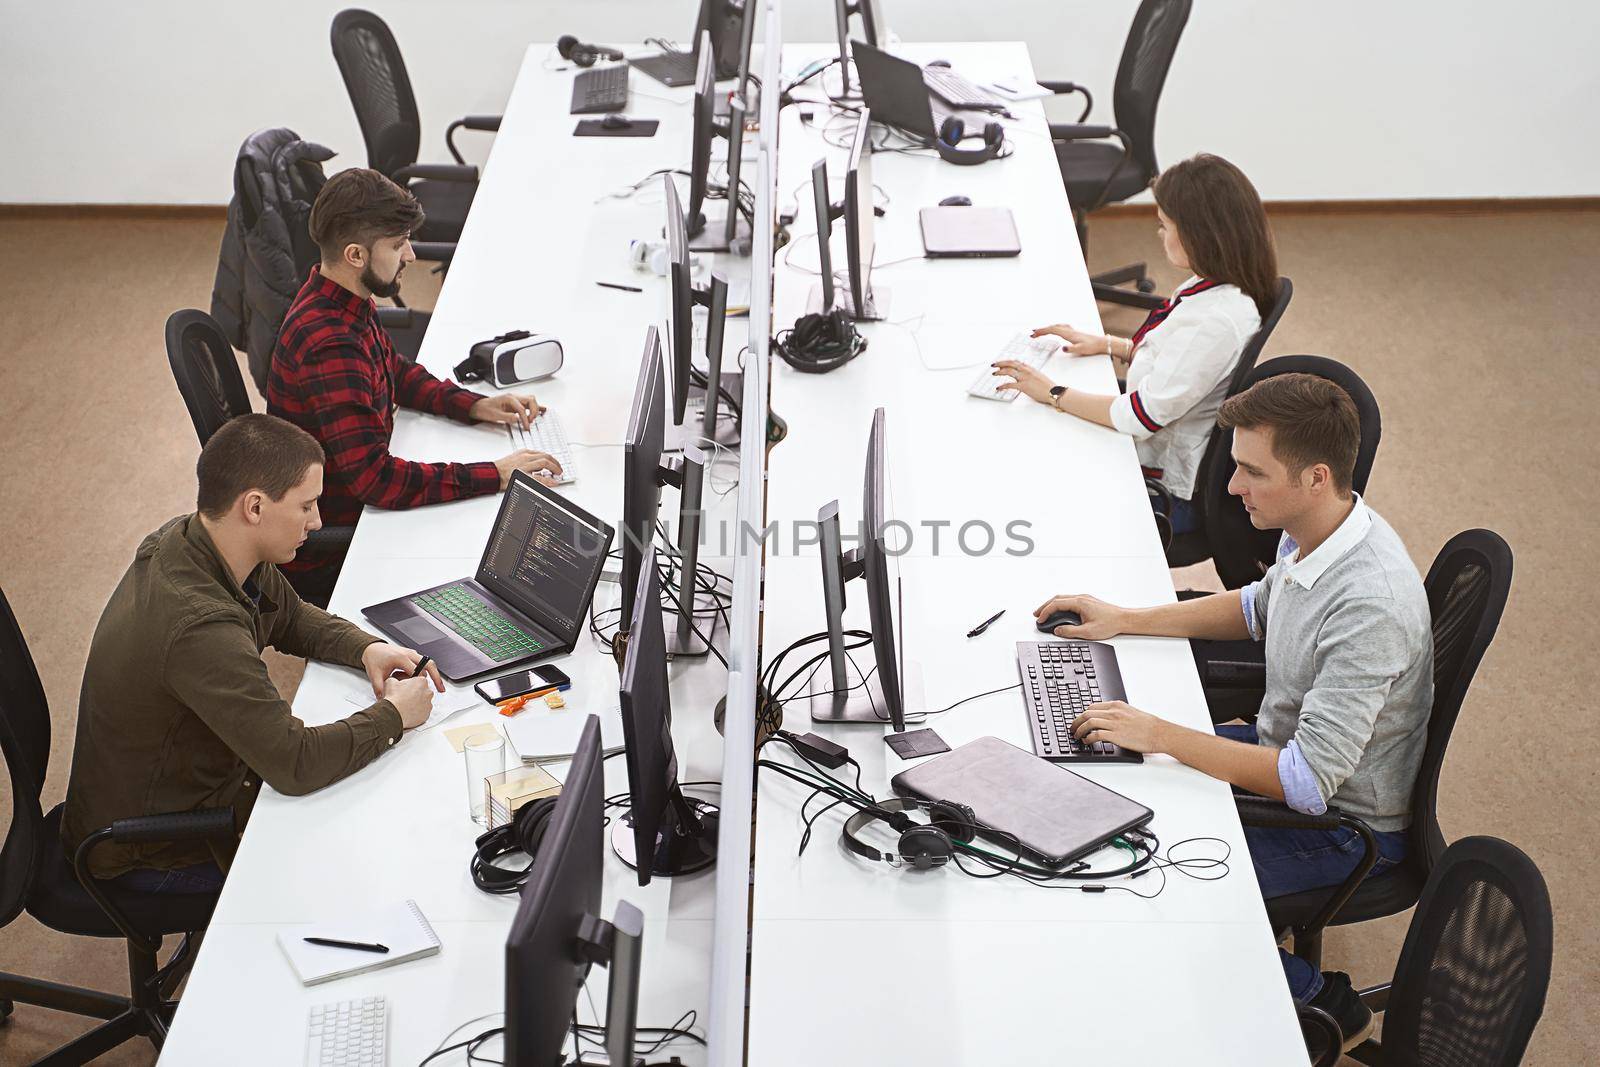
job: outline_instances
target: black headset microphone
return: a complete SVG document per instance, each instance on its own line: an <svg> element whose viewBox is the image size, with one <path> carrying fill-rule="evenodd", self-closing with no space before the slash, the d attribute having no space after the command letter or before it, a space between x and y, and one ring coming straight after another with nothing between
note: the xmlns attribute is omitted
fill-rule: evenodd
<svg viewBox="0 0 1600 1067"><path fill-rule="evenodd" d="M562 57L569 60L579 67L589 68L600 58L616 61L624 60L622 51L580 41L570 34L561 36L556 43L557 50Z"/></svg>

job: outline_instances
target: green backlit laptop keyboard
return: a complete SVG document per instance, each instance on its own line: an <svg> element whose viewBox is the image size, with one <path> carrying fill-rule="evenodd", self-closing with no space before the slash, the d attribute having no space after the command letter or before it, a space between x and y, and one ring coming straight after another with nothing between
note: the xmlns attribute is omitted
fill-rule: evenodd
<svg viewBox="0 0 1600 1067"><path fill-rule="evenodd" d="M497 662L528 656L544 649L544 642L525 631L495 608L459 585L452 585L411 597L411 602L435 618L491 659Z"/></svg>

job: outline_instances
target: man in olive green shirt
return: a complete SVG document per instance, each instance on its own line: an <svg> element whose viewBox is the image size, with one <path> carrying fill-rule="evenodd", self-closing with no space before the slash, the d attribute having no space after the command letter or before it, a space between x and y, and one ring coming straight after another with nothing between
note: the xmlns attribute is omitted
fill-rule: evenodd
<svg viewBox="0 0 1600 1067"><path fill-rule="evenodd" d="M413 679L419 657L301 600L278 570L320 524L316 502L322 486L323 452L312 436L273 415L251 414L232 419L211 437L198 459L198 509L148 536L107 604L92 641L80 696L76 741L61 833L69 855L86 836L120 818L232 806L241 831L262 780L284 794L301 795L339 780L374 760L430 714L433 686L444 687L435 667ZM310 728L295 717L270 680L260 653L268 645L290 654L363 669L372 685L376 703L335 723ZM232 847L106 843L95 848L89 865L94 875L146 892L202 891L219 887Z"/></svg>

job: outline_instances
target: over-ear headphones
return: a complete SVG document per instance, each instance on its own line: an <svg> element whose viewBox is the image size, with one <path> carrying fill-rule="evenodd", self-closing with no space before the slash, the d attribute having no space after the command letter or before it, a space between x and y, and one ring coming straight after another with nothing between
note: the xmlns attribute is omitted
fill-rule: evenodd
<svg viewBox="0 0 1600 1067"><path fill-rule="evenodd" d="M868 860L925 870L942 867L951 861L957 843L968 844L976 837L977 823L973 809L965 805L945 800L925 801L909 798L891 798L858 811L846 820L841 835L841 842L847 850ZM885 853L864 842L858 835L869 823L882 820L901 833L894 853ZM919 823L907 818L905 811L927 810L930 822Z"/></svg>
<svg viewBox="0 0 1600 1067"><path fill-rule="evenodd" d="M571 61L577 66L585 68L592 66L600 57L620 62L624 57L621 51L583 42L571 35L561 35L556 44L557 50L562 57Z"/></svg>
<svg viewBox="0 0 1600 1067"><path fill-rule="evenodd" d="M773 345L782 359L790 366L804 373L825 373L845 365L866 349L868 340L858 332L844 308L836 307L833 311L807 314L800 317L791 329L780 334Z"/></svg>
<svg viewBox="0 0 1600 1067"><path fill-rule="evenodd" d="M999 122L993 121L986 123L982 131L983 147L974 149L960 148L960 142L968 137L964 121L959 117L952 115L946 118L940 128L934 145L941 159L954 164L967 166L978 165L993 159L1001 158L1005 143L1004 128Z"/></svg>
<svg viewBox="0 0 1600 1067"><path fill-rule="evenodd" d="M544 797L530 801L517 809L511 822L488 831L476 838L471 866L472 881L479 889L492 894L518 893L532 873L532 860L547 829L557 803L557 797ZM518 871L498 866L493 861L513 852L527 853L529 864Z"/></svg>

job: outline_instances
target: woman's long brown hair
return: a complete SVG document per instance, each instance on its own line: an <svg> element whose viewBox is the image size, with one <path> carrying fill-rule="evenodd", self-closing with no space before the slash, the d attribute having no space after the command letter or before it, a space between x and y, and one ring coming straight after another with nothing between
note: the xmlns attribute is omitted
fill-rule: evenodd
<svg viewBox="0 0 1600 1067"><path fill-rule="evenodd" d="M1278 292L1278 270L1271 232L1260 198L1247 177L1235 165L1215 155L1199 154L1162 171L1152 189L1159 208L1174 222L1194 273L1205 279L1235 285L1253 300L1264 319L1274 306Z"/></svg>

